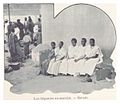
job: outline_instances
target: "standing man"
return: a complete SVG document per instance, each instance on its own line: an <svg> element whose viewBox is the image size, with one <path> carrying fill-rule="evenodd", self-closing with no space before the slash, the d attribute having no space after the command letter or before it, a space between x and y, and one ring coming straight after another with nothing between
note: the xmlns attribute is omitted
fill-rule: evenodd
<svg viewBox="0 0 120 104"><path fill-rule="evenodd" d="M7 26L8 32L8 39L9 41L9 36L14 28L14 27L11 21L10 20L8 27Z"/></svg>
<svg viewBox="0 0 120 104"><path fill-rule="evenodd" d="M4 30L5 36L4 34L5 42L8 42L8 26L9 24L7 18L4 22Z"/></svg>
<svg viewBox="0 0 120 104"><path fill-rule="evenodd" d="M27 17L25 17L24 26L24 33L26 34L27 33L28 25Z"/></svg>
<svg viewBox="0 0 120 104"><path fill-rule="evenodd" d="M32 43L33 41L33 34L34 30L33 32L34 24L30 16L28 18L28 30L31 37Z"/></svg>
<svg viewBox="0 0 120 104"><path fill-rule="evenodd" d="M41 33L41 18L38 18L38 21L34 24L38 26L38 28L40 31Z"/></svg>
<svg viewBox="0 0 120 104"><path fill-rule="evenodd" d="M24 30L23 32L24 26L20 21L20 19L17 19L17 25L20 30L20 35L19 33L20 37L20 40L22 40L24 36Z"/></svg>
<svg viewBox="0 0 120 104"><path fill-rule="evenodd" d="M15 30L15 34L18 38L19 41L20 39L20 30L17 25L18 24L13 24L15 25L14 30Z"/></svg>
<svg viewBox="0 0 120 104"><path fill-rule="evenodd" d="M4 22L4 51L7 52L9 51L7 49L8 45L8 26L9 24L7 18Z"/></svg>

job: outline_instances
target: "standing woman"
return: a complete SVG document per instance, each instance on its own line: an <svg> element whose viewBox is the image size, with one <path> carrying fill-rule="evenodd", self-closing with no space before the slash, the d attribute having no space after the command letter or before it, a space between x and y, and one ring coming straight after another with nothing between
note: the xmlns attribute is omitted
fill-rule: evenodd
<svg viewBox="0 0 120 104"><path fill-rule="evenodd" d="M25 58L25 53L24 55L23 47L21 43L21 40L18 40L18 38L15 34L14 38L16 50L18 58L19 63L20 62L24 62Z"/></svg>
<svg viewBox="0 0 120 104"><path fill-rule="evenodd" d="M15 30L13 29L11 29L11 33L9 34L9 38L8 45L11 59L11 63L12 62L18 61L16 59L17 54L15 42L15 32L14 34Z"/></svg>

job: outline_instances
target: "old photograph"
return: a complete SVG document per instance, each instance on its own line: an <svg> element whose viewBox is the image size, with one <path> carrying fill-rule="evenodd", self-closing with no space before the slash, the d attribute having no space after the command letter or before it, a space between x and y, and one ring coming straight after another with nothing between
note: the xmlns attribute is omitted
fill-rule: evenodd
<svg viewBox="0 0 120 104"><path fill-rule="evenodd" d="M4 34L4 80L8 81L13 86L8 90L15 94L22 94L26 93L35 94L41 94L48 90L54 93L74 93L90 94L96 91L99 91L103 89L114 89L116 73L115 67L113 65L114 60L110 58L116 46L116 29L113 21L109 15L105 11L98 7L91 4L79 3L71 5L65 8L61 11L54 17L54 3L3 3Z"/></svg>

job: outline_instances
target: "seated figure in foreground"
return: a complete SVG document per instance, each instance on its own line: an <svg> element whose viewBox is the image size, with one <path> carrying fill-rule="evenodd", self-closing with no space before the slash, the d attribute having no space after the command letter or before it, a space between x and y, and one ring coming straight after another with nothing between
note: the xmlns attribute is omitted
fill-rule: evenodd
<svg viewBox="0 0 120 104"><path fill-rule="evenodd" d="M92 81L92 79L90 78L93 74L95 68L97 64L104 62L103 61L102 56L103 58L103 55L100 48L95 44L95 39L91 38L89 41L89 44L86 48L86 53L85 51L86 57L85 58L86 60L82 71L86 76L86 81Z"/></svg>
<svg viewBox="0 0 120 104"><path fill-rule="evenodd" d="M55 53L56 43L55 42L51 42L51 47L50 51L48 55L48 58L41 63L41 69L39 74L37 75L42 74L46 75L47 73L46 72L48 68L48 66L51 60L55 58Z"/></svg>
<svg viewBox="0 0 120 104"><path fill-rule="evenodd" d="M82 38L81 41L81 45L79 46L77 45L77 41L74 37L71 41L71 44L73 45L69 46L68 50L68 54L66 59L63 60L60 66L59 73L66 75L68 74L69 75L77 76L78 74L79 76L80 72L81 74L84 66L85 59L85 55L86 43L87 42L86 38Z"/></svg>
<svg viewBox="0 0 120 104"><path fill-rule="evenodd" d="M60 41L59 43L59 47L55 48L55 57L54 58L50 60L49 66L47 72L47 73L53 75L51 76L55 76L58 75L59 71L59 67L61 63L61 62L66 56L66 52L64 48L63 47L64 44L63 41Z"/></svg>
<svg viewBox="0 0 120 104"><path fill-rule="evenodd" d="M86 46L86 42L87 42L86 38L82 38L81 40L81 44L78 48L78 53L77 51L78 55L77 53L78 57L76 57L75 61L74 59L75 63L74 67L75 75L76 76L84 73L83 72L85 62L85 58L86 54L85 56Z"/></svg>
<svg viewBox="0 0 120 104"><path fill-rule="evenodd" d="M78 53L78 48L77 43L77 39L73 38L72 38L71 42L71 46L68 47L67 58L64 59L61 64L59 69L59 73L66 75L68 74L71 75L75 75L75 71L76 72L74 69L75 63L74 59L75 60L78 56L77 57Z"/></svg>

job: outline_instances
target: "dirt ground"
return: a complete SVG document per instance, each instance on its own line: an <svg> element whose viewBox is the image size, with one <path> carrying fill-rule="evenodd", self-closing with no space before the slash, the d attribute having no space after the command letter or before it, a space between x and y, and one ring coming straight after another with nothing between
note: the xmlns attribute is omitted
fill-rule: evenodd
<svg viewBox="0 0 120 104"><path fill-rule="evenodd" d="M19 94L26 93L34 93L34 94L38 93L42 93L47 90L49 90L55 93L64 92L77 93L81 93L88 94L93 92L93 91L105 89L105 88L110 89L114 87L112 86L116 83L115 82L114 80L110 81L105 80L89 82L83 82L81 81L83 77L64 76L59 76L53 77L42 75L38 75L40 71L40 67L36 67L32 60L33 59L27 59L25 63L24 62L24 66L20 68L20 70L13 71L8 73L5 73L5 79L13 85L10 89L11 92ZM8 56L9 58L9 52L5 53L5 66L9 64L7 58Z"/></svg>

